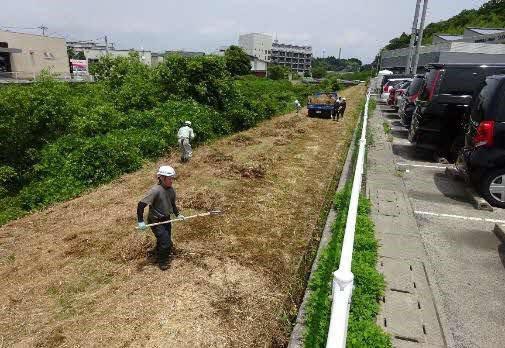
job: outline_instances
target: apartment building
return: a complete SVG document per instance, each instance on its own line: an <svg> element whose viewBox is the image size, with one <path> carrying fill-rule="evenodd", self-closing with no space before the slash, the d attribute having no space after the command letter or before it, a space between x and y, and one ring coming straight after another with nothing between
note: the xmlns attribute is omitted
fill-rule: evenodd
<svg viewBox="0 0 505 348"><path fill-rule="evenodd" d="M311 67L312 59L312 46L300 46L296 45L279 43L276 39L272 45L271 62L275 64L283 65L289 67L290 69L299 73L304 73L310 71Z"/></svg>

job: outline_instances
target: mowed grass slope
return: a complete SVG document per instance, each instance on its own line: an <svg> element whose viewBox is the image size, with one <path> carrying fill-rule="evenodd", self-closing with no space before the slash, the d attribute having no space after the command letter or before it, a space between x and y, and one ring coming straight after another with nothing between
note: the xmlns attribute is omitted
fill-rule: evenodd
<svg viewBox="0 0 505 348"><path fill-rule="evenodd" d="M348 108L343 121L335 122L290 114L271 119L250 130L197 148L190 164L181 165L175 153L134 173L125 176L86 195L5 225L0 230L0 342L7 346L18 345L43 347L102 346L112 347L135 346L276 346L286 344L290 328L288 319L294 315L304 285L299 266L317 245L320 212L334 175L342 166L363 99L364 85L342 91L348 99ZM179 208L186 215L211 209L222 209L223 215L173 224L173 235L176 251L169 270L162 273L147 257L147 252L155 244L151 231L140 232L135 229L136 203L155 181L154 171L162 162L174 165L178 174L175 184Z"/></svg>

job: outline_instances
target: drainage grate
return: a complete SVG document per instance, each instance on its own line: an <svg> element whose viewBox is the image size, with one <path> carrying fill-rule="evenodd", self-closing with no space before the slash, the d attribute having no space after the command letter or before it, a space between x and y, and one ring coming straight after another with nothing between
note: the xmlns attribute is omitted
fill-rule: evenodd
<svg viewBox="0 0 505 348"><path fill-rule="evenodd" d="M396 339L410 342L419 343L419 340L413 338L400 336L397 335L393 337L396 338Z"/></svg>
<svg viewBox="0 0 505 348"><path fill-rule="evenodd" d="M394 292L405 293L410 294L410 292L405 290L395 289L391 288L390 290Z"/></svg>

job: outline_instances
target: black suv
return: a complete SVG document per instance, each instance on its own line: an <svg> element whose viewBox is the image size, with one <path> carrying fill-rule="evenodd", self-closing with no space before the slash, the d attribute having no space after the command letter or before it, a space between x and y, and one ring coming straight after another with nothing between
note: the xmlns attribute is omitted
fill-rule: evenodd
<svg viewBox="0 0 505 348"><path fill-rule="evenodd" d="M490 65L476 64L429 64L422 90L417 101L409 133L409 140L418 146L432 149L440 157L455 160L464 144L465 127L469 114L473 96L478 93L487 76L505 73L505 64L494 64Z"/></svg>
<svg viewBox="0 0 505 348"><path fill-rule="evenodd" d="M401 100L399 103L399 115L401 122L406 128L410 128L411 123L413 114L415 109L415 103L423 86L424 79L424 75L415 75L407 90L403 96L402 95Z"/></svg>
<svg viewBox="0 0 505 348"><path fill-rule="evenodd" d="M467 173L484 198L493 205L505 208L505 74L487 77L484 86L476 98L471 114L465 139L465 147L462 154Z"/></svg>

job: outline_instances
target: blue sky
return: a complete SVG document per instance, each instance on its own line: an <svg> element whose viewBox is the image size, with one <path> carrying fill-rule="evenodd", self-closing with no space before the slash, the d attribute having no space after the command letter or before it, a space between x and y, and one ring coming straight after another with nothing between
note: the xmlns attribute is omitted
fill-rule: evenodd
<svg viewBox="0 0 505 348"><path fill-rule="evenodd" d="M332 1L314 0L309 2L300 0L257 1L233 0L194 0L190 1L160 0L141 1L137 0L95 0L75 1L53 0L16 0L4 4L0 13L0 28L10 27L19 28L32 28L43 24L47 26L50 35L64 37L70 40L95 39L107 35L118 48L141 48L159 51L181 49L211 52L220 45L237 44L239 33L260 32L276 35L281 42L312 45L315 55L338 55L338 48L342 48L342 57L357 57L366 62L372 61L375 55L392 37L411 30L415 0L380 1L372 0ZM449 18L464 9L480 7L486 0L430 0L427 17L427 23ZM16 31L41 32L29 29Z"/></svg>

